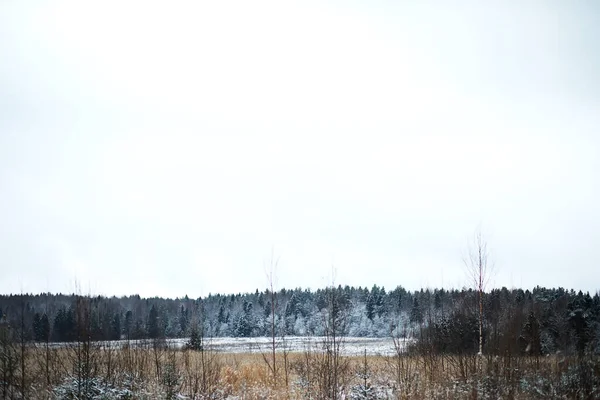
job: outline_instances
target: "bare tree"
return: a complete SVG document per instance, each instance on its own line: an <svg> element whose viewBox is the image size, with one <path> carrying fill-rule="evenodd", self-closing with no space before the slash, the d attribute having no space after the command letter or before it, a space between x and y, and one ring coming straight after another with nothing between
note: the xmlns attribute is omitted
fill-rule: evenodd
<svg viewBox="0 0 600 400"><path fill-rule="evenodd" d="M15 392L17 380L17 374L19 363L19 354L17 344L15 338L16 334L13 328L8 322L5 313L1 319L0 317L0 388L3 399L13 398L16 394Z"/></svg>
<svg viewBox="0 0 600 400"><path fill-rule="evenodd" d="M474 288L478 293L478 298L479 336L479 355L483 355L483 295L486 289L494 269L494 265L491 261L487 243L481 231L481 226L475 232L473 239L468 248L467 254L462 258L465 265L468 277L471 281Z"/></svg>
<svg viewBox="0 0 600 400"><path fill-rule="evenodd" d="M184 348L184 363L186 374L186 378L187 390L191 397L195 398L200 395L203 398L213 398L218 387L217 383L220 379L221 359L217 351L214 350L210 342L211 336L207 337L206 318L206 313L202 299L200 298L191 304L192 314L191 319L190 338L187 344Z"/></svg>
<svg viewBox="0 0 600 400"><path fill-rule="evenodd" d="M277 345L276 340L276 320L277 298L275 285L277 265L278 266L279 259L275 260L272 249L270 262L268 268L265 268L267 280L268 281L271 311L270 320L271 346L271 359L264 353L262 353L263 359L267 365L272 374L273 380L273 385L275 386L277 382L277 375L276 352Z"/></svg>
<svg viewBox="0 0 600 400"><path fill-rule="evenodd" d="M28 353L29 345L28 323L26 323L26 306L25 295L21 291L20 300L20 326L19 333L20 363L20 394L23 399L28 396L28 387L29 385L27 368L29 355Z"/></svg>
<svg viewBox="0 0 600 400"><path fill-rule="evenodd" d="M37 360L39 374L44 377L46 387L49 391L58 376L59 367L57 364L57 356L56 358L57 349L51 349L50 345L51 335L51 328L49 318L53 313L52 307L50 303L53 301L53 297L48 294L45 294L44 309L44 313L42 317L43 325L42 336L40 333L40 337L43 341L40 343L36 343L36 347L40 350Z"/></svg>
<svg viewBox="0 0 600 400"><path fill-rule="evenodd" d="M85 296L78 293L75 297L74 309L75 325L75 342L71 344L70 348L71 352L70 356L73 368L73 374L77 384L77 394L80 398L83 396L88 396L92 389L92 380L97 374L99 367L100 345L91 338L93 333L92 328L94 313L93 306L90 295Z"/></svg>
<svg viewBox="0 0 600 400"><path fill-rule="evenodd" d="M385 359L388 367L392 372L392 374L395 378L395 386L394 390L397 394L397 398L408 398L411 391L411 386L414 381L413 376L414 370L414 366L410 359L407 349L406 342L406 338L408 334L408 324L403 324L402 328L398 327L394 327L391 331L391 336L394 348L394 353Z"/></svg>
<svg viewBox="0 0 600 400"><path fill-rule="evenodd" d="M340 388L346 376L349 366L348 360L343 358L342 354L348 327L349 317L348 312L347 301L341 287L336 288L335 283L335 271L332 266L332 276L331 285L325 289L326 300L327 304L323 318L324 330L324 335L322 343L323 349L322 353L321 366L320 392L325 396L323 398L337 400L340 396Z"/></svg>
<svg viewBox="0 0 600 400"><path fill-rule="evenodd" d="M349 300L341 286L335 287L335 271L332 267L332 276L331 283L319 294L323 303L320 310L322 321L322 337L306 346L301 358L295 359L292 363L292 367L299 377L299 383L305 393L305 398L321 400L337 400L344 397L343 389L347 381L350 368L350 358L343 356L344 345L349 323Z"/></svg>

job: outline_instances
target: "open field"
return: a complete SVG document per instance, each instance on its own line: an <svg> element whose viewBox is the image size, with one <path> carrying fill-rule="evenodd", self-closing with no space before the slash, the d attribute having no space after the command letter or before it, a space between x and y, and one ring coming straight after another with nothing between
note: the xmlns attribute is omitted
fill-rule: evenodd
<svg viewBox="0 0 600 400"><path fill-rule="evenodd" d="M237 338L233 337L206 338L204 342L206 349L223 353L259 353L271 351L271 338L267 337ZM361 355L366 351L368 356L392 356L396 351L393 340L389 338L345 337L343 341L342 355L349 356ZM314 336L287 336L283 339L279 337L276 342L276 352L299 352L318 349L325 338ZM127 346L143 348L153 345L151 340L119 340L117 341L96 342L95 345L103 347L122 348ZM170 347L178 349L184 348L189 339L182 338L180 339L166 339L166 344ZM69 343L49 343L50 347L57 348L69 346ZM401 342L403 347L412 341L408 339Z"/></svg>

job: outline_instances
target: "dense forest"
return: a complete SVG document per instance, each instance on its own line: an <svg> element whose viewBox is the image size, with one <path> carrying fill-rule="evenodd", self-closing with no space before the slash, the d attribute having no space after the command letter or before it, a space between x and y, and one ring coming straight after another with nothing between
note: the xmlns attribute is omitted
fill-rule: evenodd
<svg viewBox="0 0 600 400"><path fill-rule="evenodd" d="M441 351L478 351L478 292L469 289L457 290L423 290L411 292L401 287L388 291L384 287L361 288L339 286L318 290L298 289L223 295L214 293L199 299L182 298L172 299L157 298L84 296L91 309L90 329L93 340L104 340L188 337L193 327L201 327L207 337L233 336L237 337L270 336L273 322L277 335L323 335L324 323L330 305L328 291L335 293L336 307L345 322L339 327L343 335L383 337L387 336L420 338ZM592 295L562 288L552 289L537 287L531 290L501 288L485 293L483 297L483 331L485 352L509 351L515 353L553 354L559 351L572 354L585 351L600 352L600 298L598 293ZM82 296L59 294L0 295L0 321L21 331L27 340L61 342L75 340L77 327L77 300Z"/></svg>

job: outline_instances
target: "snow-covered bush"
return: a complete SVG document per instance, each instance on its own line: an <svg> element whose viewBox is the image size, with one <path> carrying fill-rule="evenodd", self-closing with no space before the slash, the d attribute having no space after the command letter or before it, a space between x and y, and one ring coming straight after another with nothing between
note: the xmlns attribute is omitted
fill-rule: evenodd
<svg viewBox="0 0 600 400"><path fill-rule="evenodd" d="M92 400L127 400L140 398L134 395L135 391L128 387L123 387L117 388L104 383L98 378L91 378L85 381L80 381L74 377L69 377L53 390L53 398L56 400L77 400L81 399Z"/></svg>
<svg viewBox="0 0 600 400"><path fill-rule="evenodd" d="M353 386L350 393L350 399L355 400L376 400L379 398L375 389L368 383L366 384L361 384Z"/></svg>
<svg viewBox="0 0 600 400"><path fill-rule="evenodd" d="M174 362L172 363L168 363L165 367L162 378L162 383L164 387L165 391L165 397L167 400L171 400L175 399L181 387L181 378L177 370Z"/></svg>

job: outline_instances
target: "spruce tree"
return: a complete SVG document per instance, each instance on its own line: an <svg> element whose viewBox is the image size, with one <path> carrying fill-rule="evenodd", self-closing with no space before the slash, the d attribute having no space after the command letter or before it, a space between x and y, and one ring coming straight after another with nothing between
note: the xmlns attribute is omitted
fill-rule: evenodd
<svg viewBox="0 0 600 400"><path fill-rule="evenodd" d="M147 328L149 338L156 339L161 337L161 331L160 327L158 311L154 304L152 306L149 313Z"/></svg>

